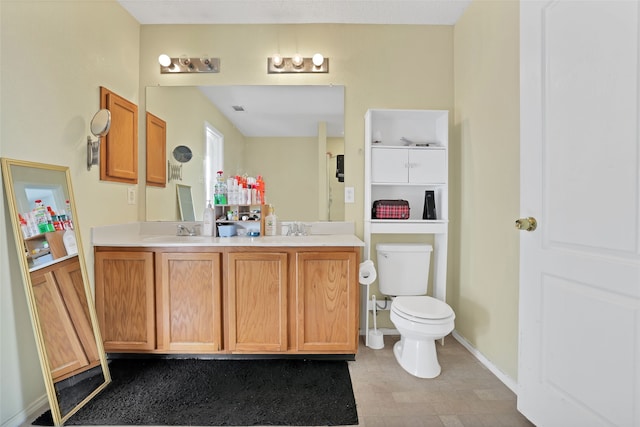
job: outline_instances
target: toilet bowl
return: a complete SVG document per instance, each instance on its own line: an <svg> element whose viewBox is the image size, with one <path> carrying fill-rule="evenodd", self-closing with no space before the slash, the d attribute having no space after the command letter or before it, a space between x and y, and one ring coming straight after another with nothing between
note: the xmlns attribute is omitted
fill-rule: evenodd
<svg viewBox="0 0 640 427"><path fill-rule="evenodd" d="M441 368L438 362L435 341L453 332L455 315L451 307L444 302L426 295L428 286L430 257L432 250L431 244L401 244L381 243L376 245L378 265L379 292L392 297L390 319L402 337L393 347L394 354L401 367L414 376L421 378L435 378L440 374Z"/></svg>
<svg viewBox="0 0 640 427"><path fill-rule="evenodd" d="M450 306L443 302L428 296L403 296L394 298L392 302L390 318L401 336L401 340L394 345L393 352L400 366L409 373L420 378L434 378L441 374L441 367L438 361L436 352L435 341L449 334L454 328L455 315Z"/></svg>

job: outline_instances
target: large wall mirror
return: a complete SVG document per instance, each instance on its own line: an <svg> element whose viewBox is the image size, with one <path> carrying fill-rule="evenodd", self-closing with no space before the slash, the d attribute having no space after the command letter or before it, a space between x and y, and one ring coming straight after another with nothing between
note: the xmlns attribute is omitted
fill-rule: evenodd
<svg viewBox="0 0 640 427"><path fill-rule="evenodd" d="M207 172L206 165L213 162L206 147L210 138L223 137L224 176L246 174L250 176L260 175L265 179L267 203L273 204L280 220L313 221L344 221L344 170L338 170L338 165L343 166L344 144L344 86L302 85L256 85L252 86L170 86L146 88L146 111L166 121L166 152L171 153L177 146L188 146L194 157L182 166L182 180L170 181L165 188L146 186L146 217L147 221L179 220L179 211L176 201L176 184L191 186L196 220L202 220L202 213L206 204L207 185L212 186L216 170Z"/></svg>
<svg viewBox="0 0 640 427"><path fill-rule="evenodd" d="M61 425L111 381L99 331L85 264L69 170L65 167L28 162L3 158L1 162L6 197L9 208L28 304L54 425Z"/></svg>

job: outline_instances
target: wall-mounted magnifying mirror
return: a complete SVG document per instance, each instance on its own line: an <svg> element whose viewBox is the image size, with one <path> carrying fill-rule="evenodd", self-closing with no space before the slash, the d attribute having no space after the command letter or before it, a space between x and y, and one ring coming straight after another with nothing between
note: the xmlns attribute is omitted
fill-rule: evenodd
<svg viewBox="0 0 640 427"><path fill-rule="evenodd" d="M82 247L69 171L67 167L42 164L2 158L1 163L6 195L31 318L49 402L52 421L55 426L61 425L107 385L111 380L99 330Z"/></svg>
<svg viewBox="0 0 640 427"><path fill-rule="evenodd" d="M98 137L97 141L92 141L91 135L87 137L87 169L90 170L93 165L98 165L99 161L100 143L100 138L106 136L109 131L111 122L111 112L107 109L100 109L94 116L90 125L90 129L94 136Z"/></svg>
<svg viewBox="0 0 640 427"><path fill-rule="evenodd" d="M172 150L172 154L175 160L181 163L185 163L191 160L193 156L192 150L189 147L182 145L175 147L173 151Z"/></svg>

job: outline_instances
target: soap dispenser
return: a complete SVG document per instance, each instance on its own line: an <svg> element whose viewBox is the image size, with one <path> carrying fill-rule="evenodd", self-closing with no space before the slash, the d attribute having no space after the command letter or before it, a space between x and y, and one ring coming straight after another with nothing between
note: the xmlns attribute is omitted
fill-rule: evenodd
<svg viewBox="0 0 640 427"><path fill-rule="evenodd" d="M265 218L265 236L273 236L277 235L277 217L275 214L275 210L272 205L269 205L269 214Z"/></svg>
<svg viewBox="0 0 640 427"><path fill-rule="evenodd" d="M213 236L214 234L215 216L215 212L211 204L211 201L209 200L203 214L203 221L202 236Z"/></svg>

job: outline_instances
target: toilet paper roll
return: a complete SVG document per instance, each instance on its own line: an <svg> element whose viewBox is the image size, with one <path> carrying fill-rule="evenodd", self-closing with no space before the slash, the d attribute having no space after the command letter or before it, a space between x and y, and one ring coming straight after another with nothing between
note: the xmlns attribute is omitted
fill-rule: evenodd
<svg viewBox="0 0 640 427"><path fill-rule="evenodd" d="M377 275L374 264L370 259L361 263L359 267L359 283L365 285L369 285L373 283L376 279Z"/></svg>

